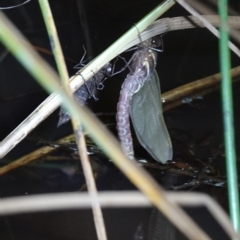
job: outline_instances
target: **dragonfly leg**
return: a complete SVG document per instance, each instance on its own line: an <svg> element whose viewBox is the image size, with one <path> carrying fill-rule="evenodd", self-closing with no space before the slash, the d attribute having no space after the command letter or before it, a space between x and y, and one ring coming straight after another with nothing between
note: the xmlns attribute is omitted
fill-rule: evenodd
<svg viewBox="0 0 240 240"><path fill-rule="evenodd" d="M126 70L127 67L131 73L132 71L132 70L130 66L130 65L132 61L135 56L135 54L133 54L133 55L129 61L127 61L124 57L120 56L117 56L117 57L122 59L125 63L126 64L123 68L116 72L111 75L112 76L116 75Z"/></svg>
<svg viewBox="0 0 240 240"><path fill-rule="evenodd" d="M85 47L84 46L83 44L84 53L79 63L72 68L75 69L80 69L84 67L86 62L89 60L87 59L84 60L85 57L87 52L86 51Z"/></svg>

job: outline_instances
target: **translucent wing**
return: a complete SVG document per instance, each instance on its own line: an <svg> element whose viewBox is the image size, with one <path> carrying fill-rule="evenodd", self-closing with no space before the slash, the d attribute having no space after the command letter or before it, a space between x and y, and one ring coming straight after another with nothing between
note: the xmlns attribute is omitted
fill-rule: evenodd
<svg viewBox="0 0 240 240"><path fill-rule="evenodd" d="M130 110L130 114L135 131L138 139L140 143L148 152L153 158L159 162L164 163L168 160L172 160L172 146L169 134L165 124L162 112L161 96L159 79L156 71L154 71L153 75L148 79L140 90L135 94L133 96Z"/></svg>

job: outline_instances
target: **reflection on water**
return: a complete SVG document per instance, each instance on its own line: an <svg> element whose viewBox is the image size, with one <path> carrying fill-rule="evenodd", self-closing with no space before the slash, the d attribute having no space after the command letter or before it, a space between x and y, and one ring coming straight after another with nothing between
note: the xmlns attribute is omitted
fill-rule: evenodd
<svg viewBox="0 0 240 240"><path fill-rule="evenodd" d="M135 233L134 236L133 240L144 240L143 232L143 228L142 223L141 221L137 228Z"/></svg>

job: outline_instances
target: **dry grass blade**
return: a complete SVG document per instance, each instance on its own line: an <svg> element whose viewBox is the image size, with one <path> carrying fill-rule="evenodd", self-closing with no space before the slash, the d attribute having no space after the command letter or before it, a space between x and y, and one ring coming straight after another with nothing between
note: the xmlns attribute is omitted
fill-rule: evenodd
<svg viewBox="0 0 240 240"><path fill-rule="evenodd" d="M144 41L148 39L157 35L172 31L188 29L194 28L198 27L205 28L205 25L198 17L194 16L190 16L186 17L182 17L166 18L159 19L157 20L147 28L140 34L141 36L142 41ZM220 19L218 15L204 15L203 17L210 23L215 27L219 27L220 25ZM229 25L232 30L235 29L240 29L240 17L236 16L229 16ZM135 45L140 43L140 42L139 38L135 38L135 39L125 46L124 47L121 51L122 52Z"/></svg>
<svg viewBox="0 0 240 240"><path fill-rule="evenodd" d="M185 1L183 0L176 0L180 5L193 15L199 18L200 22L201 20L207 29L208 28L213 34L219 38L219 32L210 22L205 19L203 15L201 15ZM233 43L229 41L228 44L229 48L238 56L240 57L240 51Z"/></svg>
<svg viewBox="0 0 240 240"><path fill-rule="evenodd" d="M71 209L83 209L91 207L90 196L86 193L63 193L59 194L49 194L29 196L15 197L5 198L0 200L0 215L8 215L25 213L62 210ZM167 192L168 199L172 202L177 203L183 206L205 206L212 214L229 236L232 239L240 239L240 235L235 232L227 215L221 208L217 202L205 194L199 193ZM139 192L135 191L113 191L111 192L102 192L98 194L98 200L100 203L102 208L129 207L144 207L151 206L151 204L147 198Z"/></svg>
<svg viewBox="0 0 240 240"><path fill-rule="evenodd" d="M192 0L190 1L188 0L191 5L192 6L198 11L202 14L217 14L199 1L192 1ZM229 29L230 36L234 38L239 44L240 42L240 33L237 31L233 29ZM213 2L216 6L217 4L217 2L213 1L210 2Z"/></svg>

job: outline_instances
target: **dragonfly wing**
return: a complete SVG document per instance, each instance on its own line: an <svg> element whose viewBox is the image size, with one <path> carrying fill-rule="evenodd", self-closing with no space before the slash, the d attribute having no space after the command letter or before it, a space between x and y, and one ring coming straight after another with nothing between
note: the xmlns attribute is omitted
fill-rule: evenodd
<svg viewBox="0 0 240 240"><path fill-rule="evenodd" d="M164 163L168 160L172 160L172 146L170 137L164 121L162 108L161 99L160 85L158 75L156 71L154 71L153 75L148 79L140 90L133 96L131 105L130 114L135 131L138 139L140 143L148 152L153 158L159 162Z"/></svg>

